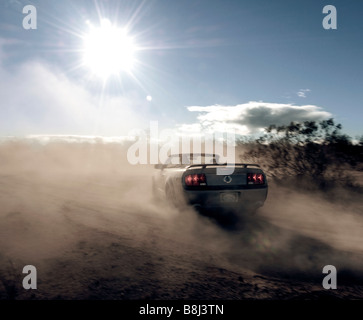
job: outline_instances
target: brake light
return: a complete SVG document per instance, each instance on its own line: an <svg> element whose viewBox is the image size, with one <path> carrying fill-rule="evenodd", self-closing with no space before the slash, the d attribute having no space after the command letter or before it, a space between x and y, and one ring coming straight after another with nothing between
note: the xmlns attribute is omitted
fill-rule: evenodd
<svg viewBox="0 0 363 320"><path fill-rule="evenodd" d="M264 184L264 178L263 174L259 173L248 173L247 176L247 184Z"/></svg>
<svg viewBox="0 0 363 320"><path fill-rule="evenodd" d="M186 175L185 178L185 184L188 186L197 186L206 185L206 178L205 174L192 174L190 175Z"/></svg>

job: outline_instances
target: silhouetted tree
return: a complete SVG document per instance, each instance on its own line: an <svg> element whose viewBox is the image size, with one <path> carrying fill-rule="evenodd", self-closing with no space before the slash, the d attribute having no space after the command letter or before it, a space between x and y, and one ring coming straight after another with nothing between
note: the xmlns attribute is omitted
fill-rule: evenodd
<svg viewBox="0 0 363 320"><path fill-rule="evenodd" d="M247 149L241 157L241 161L251 161L259 163L263 166L270 176L280 179L288 177L301 177L308 178L322 186L328 181L337 180L341 179L348 168L351 168L362 162L362 138L360 144L353 144L350 137L340 132L342 128L341 124L336 124L333 119L318 121L306 121L302 123L292 122L288 125L280 125L282 126L271 125L265 129L265 134L253 142L243 143L244 148Z"/></svg>

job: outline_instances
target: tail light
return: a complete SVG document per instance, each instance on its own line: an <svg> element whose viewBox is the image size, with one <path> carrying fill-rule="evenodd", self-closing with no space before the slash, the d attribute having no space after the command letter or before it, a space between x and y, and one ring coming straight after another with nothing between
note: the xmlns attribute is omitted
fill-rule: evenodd
<svg viewBox="0 0 363 320"><path fill-rule="evenodd" d="M186 175L185 178L185 184L188 186L199 186L206 185L206 178L205 174L192 174L190 175Z"/></svg>
<svg viewBox="0 0 363 320"><path fill-rule="evenodd" d="M263 174L259 173L248 173L247 176L247 184L264 184L264 178Z"/></svg>

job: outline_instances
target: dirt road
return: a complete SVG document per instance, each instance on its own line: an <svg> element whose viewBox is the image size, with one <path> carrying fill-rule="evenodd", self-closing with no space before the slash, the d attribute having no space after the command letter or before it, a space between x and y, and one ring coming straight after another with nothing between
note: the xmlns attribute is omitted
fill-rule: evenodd
<svg viewBox="0 0 363 320"><path fill-rule="evenodd" d="M59 164L58 157L49 162L49 155L32 151L32 159L23 154L3 160L0 173L0 299L7 299L283 299L309 299L328 298L363 299L363 218L361 201L348 203L328 200L320 195L305 194L271 185L268 201L254 218L218 220L198 214L189 208L178 210L152 200L150 189L152 171L149 166L132 166L104 163L80 161L75 165L64 161ZM324 265L334 265L338 272L338 289L326 291L322 286ZM22 286L22 267L33 264L37 269L37 290L25 290Z"/></svg>

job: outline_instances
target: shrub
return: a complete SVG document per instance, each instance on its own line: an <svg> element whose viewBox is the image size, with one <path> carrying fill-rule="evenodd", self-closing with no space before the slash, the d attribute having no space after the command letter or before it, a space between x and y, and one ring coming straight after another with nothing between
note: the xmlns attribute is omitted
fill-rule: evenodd
<svg viewBox="0 0 363 320"><path fill-rule="evenodd" d="M335 184L344 181L351 184L353 183L346 172L362 165L362 157L363 143L358 144L354 144L349 136L341 133L342 126L335 123L333 119L318 121L306 121L302 123L292 122L288 125L284 125L280 126L272 125L265 129L265 134L256 140L252 141L239 141L240 145L244 148L245 152L241 156L242 161L254 162L258 163L265 169L269 176L277 180L300 177L322 188L326 187L330 184Z"/></svg>

